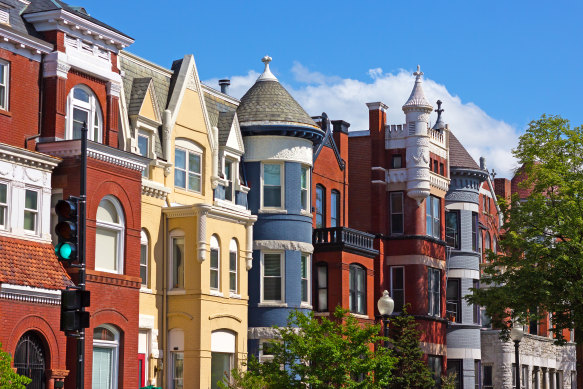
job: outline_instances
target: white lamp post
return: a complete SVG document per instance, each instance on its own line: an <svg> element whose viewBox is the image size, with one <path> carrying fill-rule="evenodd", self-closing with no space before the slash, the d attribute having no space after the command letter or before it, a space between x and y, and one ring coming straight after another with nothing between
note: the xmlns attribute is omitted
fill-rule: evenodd
<svg viewBox="0 0 583 389"><path fill-rule="evenodd" d="M514 324L510 331L510 338L514 341L515 349L515 354L516 376L516 389L520 389L520 376L519 353L519 344L524 335L523 326L518 323L519 322L514 322Z"/></svg>
<svg viewBox="0 0 583 389"><path fill-rule="evenodd" d="M384 290L382 295L379 299L377 303L377 307L379 312L383 319L384 329L384 335L386 339L389 335L388 325L389 323L389 316L393 313L394 307L394 300L390 296L388 291ZM388 339L385 342L385 347L389 347L389 342Z"/></svg>

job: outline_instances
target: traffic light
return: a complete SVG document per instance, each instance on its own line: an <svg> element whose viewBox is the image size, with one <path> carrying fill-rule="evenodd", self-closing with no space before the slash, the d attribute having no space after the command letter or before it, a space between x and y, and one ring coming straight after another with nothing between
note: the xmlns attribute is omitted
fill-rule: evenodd
<svg viewBox="0 0 583 389"><path fill-rule="evenodd" d="M58 242L55 248L55 252L59 261L74 262L77 258L77 254L78 240L77 242L78 222L77 214L78 208L78 200L71 198L68 200L62 200L58 201L55 207L55 211L58 217L58 223L55 228L55 232L58 237Z"/></svg>
<svg viewBox="0 0 583 389"><path fill-rule="evenodd" d="M85 290L75 289L69 290L61 290L61 312L60 331L77 331L89 327L89 312L81 311L81 307L88 307L90 304L90 292Z"/></svg>

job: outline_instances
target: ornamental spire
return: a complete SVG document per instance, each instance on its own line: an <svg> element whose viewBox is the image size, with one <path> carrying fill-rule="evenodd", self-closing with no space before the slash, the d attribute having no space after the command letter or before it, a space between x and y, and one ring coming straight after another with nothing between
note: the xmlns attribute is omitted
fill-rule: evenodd
<svg viewBox="0 0 583 389"><path fill-rule="evenodd" d="M265 64L265 68L263 73L261 74L257 80L258 81L278 81L276 77L274 76L270 70L269 65L269 64L272 60L273 59L269 56L267 55L263 57L261 61Z"/></svg>
<svg viewBox="0 0 583 389"><path fill-rule="evenodd" d="M442 102L441 100L438 100L437 103L438 108L434 111L436 111L438 115L437 120L434 126L433 127L434 130L441 130L445 129L445 123L444 123L441 115L443 111L445 110L441 108Z"/></svg>
<svg viewBox="0 0 583 389"><path fill-rule="evenodd" d="M420 65L417 65L417 71L412 74L416 76L415 83L413 89L409 98L402 108L405 110L408 108L420 108L433 109L433 108L426 99L424 93L422 86L422 77L424 73L420 71Z"/></svg>

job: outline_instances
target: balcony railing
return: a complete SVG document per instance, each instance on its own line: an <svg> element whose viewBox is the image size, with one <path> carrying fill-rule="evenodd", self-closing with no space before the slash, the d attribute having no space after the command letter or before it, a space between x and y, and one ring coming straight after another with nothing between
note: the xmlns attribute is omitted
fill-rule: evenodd
<svg viewBox="0 0 583 389"><path fill-rule="evenodd" d="M374 235L370 234L346 227L334 227L332 228L321 228L313 230L313 243L315 251L332 251L339 250L351 252L369 257L374 257L380 252L374 248Z"/></svg>

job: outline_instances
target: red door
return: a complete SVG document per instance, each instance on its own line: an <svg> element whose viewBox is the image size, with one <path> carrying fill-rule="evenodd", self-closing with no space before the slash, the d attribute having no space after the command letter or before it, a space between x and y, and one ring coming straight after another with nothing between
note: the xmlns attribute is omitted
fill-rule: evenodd
<svg viewBox="0 0 583 389"><path fill-rule="evenodd" d="M145 354L138 354L139 374L139 378L140 388L144 387L145 385Z"/></svg>

